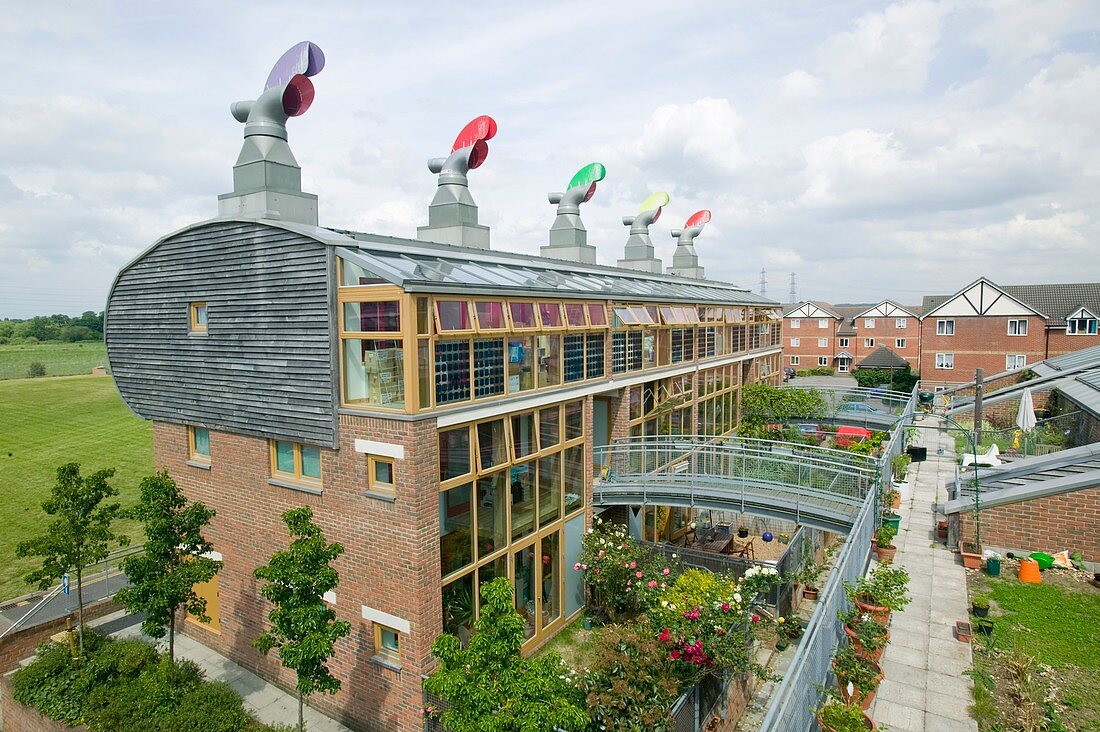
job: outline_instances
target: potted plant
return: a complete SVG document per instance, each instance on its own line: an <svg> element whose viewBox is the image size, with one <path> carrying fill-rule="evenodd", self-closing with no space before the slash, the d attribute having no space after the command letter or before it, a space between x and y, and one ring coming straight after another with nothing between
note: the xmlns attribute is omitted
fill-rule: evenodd
<svg viewBox="0 0 1100 732"><path fill-rule="evenodd" d="M845 645L839 648L833 660L832 667L837 680L841 695L846 702L859 704L862 709L869 708L874 698L875 692L883 677L882 670L876 662L859 656L851 646Z"/></svg>
<svg viewBox="0 0 1100 732"><path fill-rule="evenodd" d="M945 520L941 520L936 522L936 534L937 538L944 539L948 538L948 522Z"/></svg>
<svg viewBox="0 0 1100 732"><path fill-rule="evenodd" d="M827 566L836 550L836 546L830 546L825 552L824 556L820 562L815 560L811 542L805 541L803 547L802 566L796 576L797 580L803 587L803 598L810 600L816 600L819 592L818 583Z"/></svg>
<svg viewBox="0 0 1100 732"><path fill-rule="evenodd" d="M906 480L907 472L911 462L911 456L906 453L900 453L893 458L891 462L894 482L898 484L905 484Z"/></svg>
<svg viewBox="0 0 1100 732"><path fill-rule="evenodd" d="M850 598L861 611L870 615L884 625L888 622L891 611L899 611L909 604L911 599L907 591L909 576L904 568L889 566L878 566L868 576L860 578L854 586L849 585L848 590Z"/></svg>
<svg viewBox="0 0 1100 732"><path fill-rule="evenodd" d="M978 594L973 597L971 610L973 615L979 618L985 618L988 616L990 604L990 600L989 596L982 594Z"/></svg>
<svg viewBox="0 0 1100 732"><path fill-rule="evenodd" d="M981 547L977 544L969 541L960 542L959 553L963 562L964 567L968 569L981 569L983 560Z"/></svg>
<svg viewBox="0 0 1100 732"><path fill-rule="evenodd" d="M839 699L832 699L819 708L815 714L820 729L824 732L862 732L866 730L877 730L875 724L865 712L858 705L848 704Z"/></svg>
<svg viewBox="0 0 1100 732"><path fill-rule="evenodd" d="M890 524L884 524L876 531L875 540L875 546L874 550L879 563L883 565L887 565L891 564L897 551L896 547L892 545L892 541L897 532Z"/></svg>
<svg viewBox="0 0 1100 732"><path fill-rule="evenodd" d="M743 525L739 525L737 530L737 534L738 538L747 538L749 534L749 531L747 527Z"/></svg>
<svg viewBox="0 0 1100 732"><path fill-rule="evenodd" d="M896 534L900 529L901 515L891 511L884 511L881 517L881 525L885 526L889 525L893 528Z"/></svg>
<svg viewBox="0 0 1100 732"><path fill-rule="evenodd" d="M892 487L886 491L883 502L885 506L887 506L892 510L896 510L900 508L901 500L901 493L895 488Z"/></svg>
<svg viewBox="0 0 1100 732"><path fill-rule="evenodd" d="M787 617L779 616L776 621L776 649L783 652L790 644L801 636L803 628L802 627L801 619L796 616Z"/></svg>
<svg viewBox="0 0 1100 732"><path fill-rule="evenodd" d="M871 616L855 609L841 618L845 621L844 630L849 639L849 643L858 655L877 662L881 657L890 639L890 635L886 627L879 623Z"/></svg>
<svg viewBox="0 0 1100 732"><path fill-rule="evenodd" d="M784 545L789 544L790 540L790 535L786 533L778 533L778 539L779 543Z"/></svg>

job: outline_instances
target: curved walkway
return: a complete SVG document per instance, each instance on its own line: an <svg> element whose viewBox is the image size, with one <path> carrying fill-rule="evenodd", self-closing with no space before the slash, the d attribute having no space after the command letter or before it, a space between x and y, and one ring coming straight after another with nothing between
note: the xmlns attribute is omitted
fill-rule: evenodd
<svg viewBox="0 0 1100 732"><path fill-rule="evenodd" d="M894 542L898 549L894 562L910 571L912 602L904 611L892 615L891 640L882 661L885 679L880 686L870 713L874 720L892 729L935 732L976 732L978 728L969 711L973 700L971 679L963 674L972 667L971 646L954 639L953 622L969 618L965 572L956 555L935 539L934 502L946 500L945 483L954 478L954 440L948 433L920 428L914 443L928 447L928 460L910 467L910 487L902 489L901 530Z"/></svg>

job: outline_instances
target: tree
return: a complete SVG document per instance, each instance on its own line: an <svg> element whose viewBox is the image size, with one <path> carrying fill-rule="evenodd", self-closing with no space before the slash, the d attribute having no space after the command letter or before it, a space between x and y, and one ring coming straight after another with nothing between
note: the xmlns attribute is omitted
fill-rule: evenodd
<svg viewBox="0 0 1100 732"><path fill-rule="evenodd" d="M311 508L303 507L286 511L281 517L294 538L287 550L274 553L267 564L254 570L254 577L267 582L260 590L261 595L274 605L268 616L271 627L253 641L253 645L265 655L274 648L278 650L283 666L296 671L299 708L298 732L304 729L304 697L318 691L335 694L342 685L328 670L327 663L334 653L335 640L350 634L350 623L336 620L335 614L322 598L325 593L334 589L339 584L339 574L329 564L345 551L340 543L327 544L321 529L314 522Z"/></svg>
<svg viewBox="0 0 1100 732"><path fill-rule="evenodd" d="M130 581L130 586L119 591L114 598L129 611L146 613L141 630L151 637L161 638L167 633L169 637L169 658L174 660L174 634L176 617L180 606L204 622L208 621L205 598L199 597L194 590L194 584L211 581L223 563L207 556L213 547L201 534L216 513L200 502L189 504L166 470L141 481L139 503L123 515L143 522L146 539L143 553L125 558L120 566Z"/></svg>
<svg viewBox="0 0 1100 732"><path fill-rule="evenodd" d="M442 634L432 646L432 652L440 660L440 667L424 682L428 691L448 701L450 706L441 714L444 727L455 732L510 732L514 730L581 730L589 728L590 719L584 708L582 692L572 684L571 673L557 654L545 652L527 660L519 654L524 638L525 621L514 611L512 587L507 578L498 578L482 586L480 612L467 647L463 649L457 636Z"/></svg>
<svg viewBox="0 0 1100 732"><path fill-rule="evenodd" d="M57 479L49 499L42 504L45 514L56 517L41 536L22 542L17 547L17 557L40 556L44 558L40 568L26 575L26 582L37 584L42 591L66 573L75 571L78 612L78 635L80 654L84 653L84 608L82 582L84 568L106 558L111 544L117 541L121 546L129 542L125 537L116 536L111 529L111 524L120 511L119 503L103 504L104 499L118 495L118 491L109 485L108 481L114 474L114 469L101 470L87 477L81 477L79 463L69 463L57 469Z"/></svg>

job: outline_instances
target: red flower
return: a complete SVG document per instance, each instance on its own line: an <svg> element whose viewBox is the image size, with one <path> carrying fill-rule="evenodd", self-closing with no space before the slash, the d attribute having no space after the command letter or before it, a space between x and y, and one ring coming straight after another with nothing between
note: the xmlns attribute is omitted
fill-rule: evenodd
<svg viewBox="0 0 1100 732"><path fill-rule="evenodd" d="M673 660L677 660L681 657L679 656L681 655L679 651L674 649L670 654L670 658Z"/></svg>
<svg viewBox="0 0 1100 732"><path fill-rule="evenodd" d="M751 622L755 623L759 623L760 622L760 618L759 616L755 614L751 616Z"/></svg>
<svg viewBox="0 0 1100 732"><path fill-rule="evenodd" d="M659 640L666 643L670 640L670 629L664 628L661 632L659 636Z"/></svg>

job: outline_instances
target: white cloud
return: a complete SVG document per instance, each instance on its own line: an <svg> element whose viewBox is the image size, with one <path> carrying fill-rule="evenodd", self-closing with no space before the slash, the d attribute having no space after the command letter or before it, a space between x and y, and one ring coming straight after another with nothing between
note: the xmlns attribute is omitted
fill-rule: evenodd
<svg viewBox="0 0 1100 732"><path fill-rule="evenodd" d="M779 82L780 96L788 101L802 101L816 98L821 92L822 84L820 79L804 70L799 69L782 76Z"/></svg>
<svg viewBox="0 0 1100 732"><path fill-rule="evenodd" d="M1043 54L1049 53L1058 48L1061 34L1072 21L1080 18L1088 6L1087 0L987 0L980 5L989 13L989 18L974 30L971 37L994 61L1018 62Z"/></svg>

